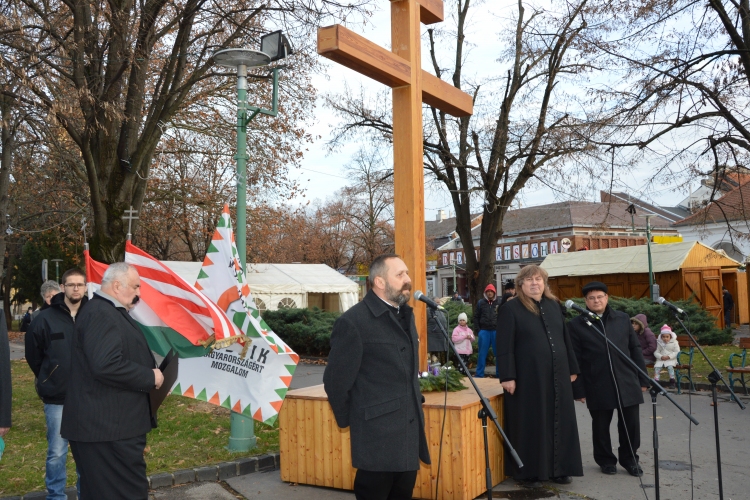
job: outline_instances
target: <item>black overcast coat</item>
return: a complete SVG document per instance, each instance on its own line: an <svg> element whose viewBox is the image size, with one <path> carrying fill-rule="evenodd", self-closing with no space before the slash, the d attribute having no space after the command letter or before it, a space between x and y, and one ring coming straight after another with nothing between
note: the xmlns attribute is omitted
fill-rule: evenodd
<svg viewBox="0 0 750 500"><path fill-rule="evenodd" d="M50 306L44 309L33 321L25 336L25 353L26 361L36 377L35 384L38 395L47 404L56 404L60 405L64 403L68 381L72 340L75 328L75 320L65 302L65 293L59 293L52 298ZM84 296L79 307L79 313L88 299Z"/></svg>
<svg viewBox="0 0 750 500"><path fill-rule="evenodd" d="M418 379L418 338L412 308L404 306L411 327L408 332L404 331L391 308L371 290L362 301L341 315L334 325L330 342L331 348L323 378L325 390L338 425L342 428L350 427L352 464L355 468L371 471L400 472L418 470L421 462L431 463L424 428L424 417Z"/></svg>
<svg viewBox="0 0 750 500"><path fill-rule="evenodd" d="M537 478L542 481L561 476L583 476L582 464L575 409L570 376L579 372L560 307L556 301L544 297L537 304L542 314L536 315L528 310L518 298L507 302L498 311L496 338L500 381L516 380L516 389L513 395L504 393L505 430L525 467L518 469L510 454L505 453L505 473L517 479Z"/></svg>
<svg viewBox="0 0 750 500"><path fill-rule="evenodd" d="M118 441L144 435L156 426L151 417L149 392L156 385L153 370L157 366L146 340L137 323L131 319L126 309L99 295L95 295L78 314L72 348L70 376L61 425L61 436L71 441L92 442Z"/></svg>
<svg viewBox="0 0 750 500"><path fill-rule="evenodd" d="M568 327L575 352L582 373L573 385L575 398L579 399L585 396L587 407L591 410L617 409L617 392L612 377L605 339L590 326L588 326L582 316L578 316L569 322ZM640 343L627 314L623 312L614 310L607 306L603 318L604 331L617 347L630 357L641 369L646 370ZM649 380L638 374L636 370L613 349L609 348L613 367L622 401L622 407L643 404L643 396L641 387L649 387ZM601 329L603 325L598 321L591 322Z"/></svg>

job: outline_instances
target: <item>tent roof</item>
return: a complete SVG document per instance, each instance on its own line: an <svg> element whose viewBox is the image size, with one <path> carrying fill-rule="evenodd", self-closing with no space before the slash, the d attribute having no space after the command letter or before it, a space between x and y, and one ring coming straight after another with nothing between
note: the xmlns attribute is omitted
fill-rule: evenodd
<svg viewBox="0 0 750 500"><path fill-rule="evenodd" d="M647 245L637 245L628 247L609 249L553 254L548 255L540 266L548 272L550 277L567 276L584 276L606 274L637 273L648 273ZM652 266L654 273L678 270L684 267L697 267L693 265L685 265L686 261L695 248L705 255L703 266L740 267L740 263L726 256L723 251L717 251L699 242L681 242L668 244L651 244Z"/></svg>
<svg viewBox="0 0 750 500"><path fill-rule="evenodd" d="M252 292L273 293L333 293L358 292L359 288L358 284L324 264L248 264L246 276ZM198 262L164 261L165 265L191 284L194 283L201 269L202 263Z"/></svg>

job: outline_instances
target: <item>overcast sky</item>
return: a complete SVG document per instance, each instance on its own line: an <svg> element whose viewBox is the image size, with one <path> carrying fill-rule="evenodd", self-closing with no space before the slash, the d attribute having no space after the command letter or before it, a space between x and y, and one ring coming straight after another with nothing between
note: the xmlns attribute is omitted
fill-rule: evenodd
<svg viewBox="0 0 750 500"><path fill-rule="evenodd" d="M376 93L383 90L384 86L349 69L326 59L320 58L326 70L312 79L319 92L318 105L316 109L313 133L322 136L309 146L299 169L295 169L291 174L306 191L305 197L293 200L294 204L325 198L348 183L343 171L360 145L353 142L334 153L327 153L326 143L330 140L332 127L338 123L338 119L323 105L322 94L331 92L335 93L343 91L345 85L355 90L364 85L366 92ZM515 13L516 1L493 0L473 9L467 29L467 43L472 44L464 71L464 80L488 78L487 67L497 60L499 49L498 32ZM368 26L352 28L371 41L390 49L390 13L389 2L381 2L382 6L372 17ZM437 210L452 211L452 204L446 190L428 190L425 194L425 220L434 220ZM523 206L534 206L556 201L553 192L547 188L529 187L523 190L520 199ZM652 199L665 205L676 204L683 196L679 194L675 196L672 189L656 187L651 194ZM631 192L637 193L644 176L634 170L629 176ZM431 66L426 45L423 41L422 54L423 58L422 67L429 70ZM598 200L598 190L592 187L589 193L583 194L588 201ZM446 12L446 26L450 23ZM446 1L446 8L451 4Z"/></svg>

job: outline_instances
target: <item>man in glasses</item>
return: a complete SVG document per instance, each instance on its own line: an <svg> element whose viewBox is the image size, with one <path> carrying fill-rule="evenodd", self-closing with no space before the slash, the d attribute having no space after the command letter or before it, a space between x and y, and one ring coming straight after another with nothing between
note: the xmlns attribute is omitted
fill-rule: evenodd
<svg viewBox="0 0 750 500"><path fill-rule="evenodd" d="M645 372L646 368L639 341L627 314L613 309L608 305L608 287L603 283L595 281L587 284L582 288L586 308L601 318L588 320L581 315L568 322L568 328L581 373L573 385L573 394L577 400L586 403L592 418L592 434L594 457L603 474L617 474L617 462L633 476L641 476L643 472L639 464L640 428L639 405L644 402L642 393L649 387L649 380L641 375L607 343L595 329L605 332L607 336L621 351L627 355ZM619 447L617 456L613 453L610 435L610 426L615 410L618 415L618 426Z"/></svg>
<svg viewBox="0 0 750 500"><path fill-rule="evenodd" d="M80 269L70 269L62 275L62 286L64 291L53 296L49 304L33 321L25 337L25 352L26 360L36 377L36 390L43 401L47 430L48 447L45 479L49 500L59 500L68 499L65 492L66 480L66 462L69 442L60 436L61 419L68 381L72 340L74 332L76 315L86 300L86 276Z"/></svg>

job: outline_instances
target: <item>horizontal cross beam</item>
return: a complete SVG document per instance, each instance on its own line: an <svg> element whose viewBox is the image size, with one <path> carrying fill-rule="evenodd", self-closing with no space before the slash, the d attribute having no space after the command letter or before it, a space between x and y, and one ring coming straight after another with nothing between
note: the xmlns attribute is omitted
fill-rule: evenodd
<svg viewBox="0 0 750 500"><path fill-rule="evenodd" d="M392 88L402 87L411 84L411 64L404 59L340 25L335 25L318 29L318 53L326 57ZM453 86L422 69L422 101L456 117L472 115L473 111L472 97Z"/></svg>

